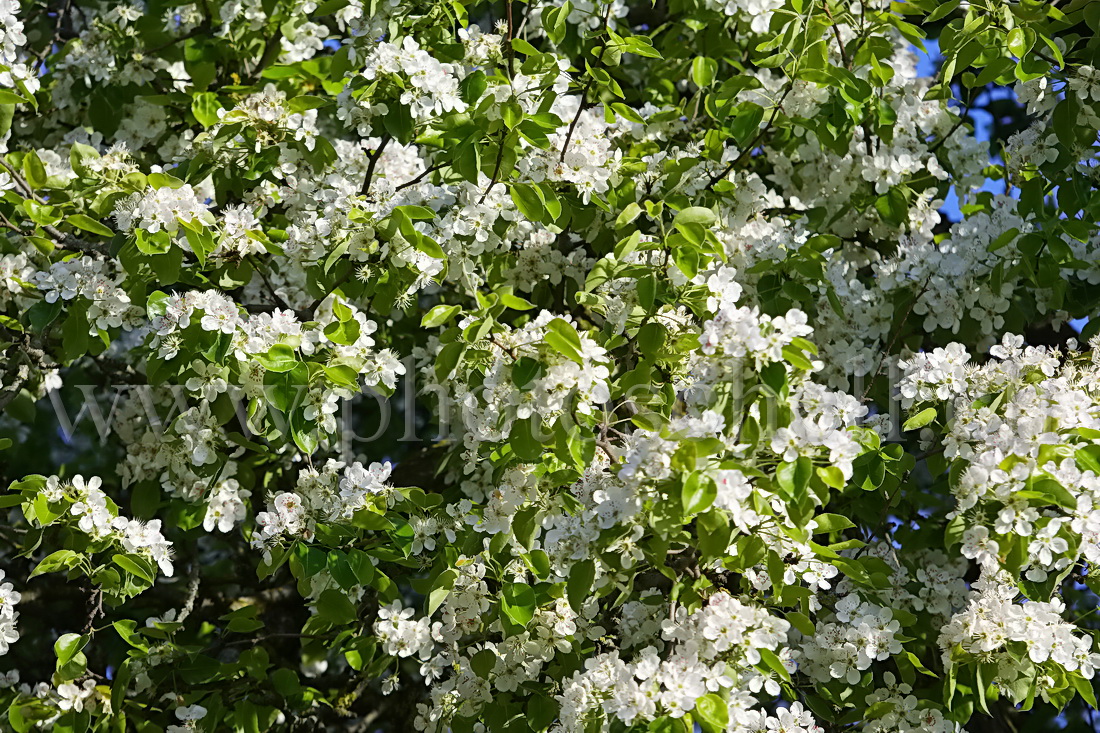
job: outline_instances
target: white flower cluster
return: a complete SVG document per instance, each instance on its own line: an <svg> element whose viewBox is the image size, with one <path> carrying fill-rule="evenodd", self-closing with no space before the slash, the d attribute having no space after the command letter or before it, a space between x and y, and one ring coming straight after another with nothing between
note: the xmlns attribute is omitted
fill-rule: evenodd
<svg viewBox="0 0 1100 733"><path fill-rule="evenodd" d="M307 21L296 26L290 35L284 35L280 41L282 49L281 58L282 63L294 63L310 59L323 49L324 42L331 32L325 25Z"/></svg>
<svg viewBox="0 0 1100 733"><path fill-rule="evenodd" d="M990 252L990 245L1008 231L1027 233L1031 228L1016 211L1016 200L1007 196L998 196L990 212L978 212L951 226L950 237L939 242L915 236L905 241L899 255L875 267L878 277L887 291L912 287L915 282L919 291L913 312L924 317L924 329L930 332L940 328L958 333L966 317L970 317L987 333L995 333L1004 327L1004 316L1011 304L1012 286L1007 282L997 289L986 282L997 266L1020 256L1014 245L1015 238Z"/></svg>
<svg viewBox="0 0 1100 733"><path fill-rule="evenodd" d="M576 613L565 599L557 599L552 605L537 608L532 619L520 631L499 639L471 643L470 634L486 631L500 633L500 622L486 624L485 615L491 607L491 597L485 579L486 564L477 558L460 557L453 569L458 575L439 612L441 620L429 623L429 618L414 620L410 610L401 611L395 604L375 626L376 633L384 634L388 645L403 656L419 655L422 662L420 671L430 689L431 704L418 705L415 724L418 730L436 730L454 715L476 716L484 704L492 702L491 690L516 691L525 683L539 680L545 665L551 662L557 652L566 652L573 648L574 639L596 640L606 632L590 620L599 608L595 602L587 602L581 613ZM473 660L483 652L490 652L493 658L485 678L485 669L479 673Z"/></svg>
<svg viewBox="0 0 1100 733"><path fill-rule="evenodd" d="M521 466L509 469L501 479L498 486L487 495L480 516L476 513L469 513L464 520L478 531L493 534L509 531L514 513L527 502L538 497L538 479L530 468Z"/></svg>
<svg viewBox="0 0 1100 733"><path fill-rule="evenodd" d="M68 514L77 518L75 527L95 541L106 541L117 546L124 552L144 556L159 566L162 573L170 577L175 573L172 561L173 545L161 534L161 521L157 519L145 522L120 515L117 507L101 488L102 480L97 476L85 481L82 476L76 475L69 481L62 481L58 476L50 476L41 492L49 503L64 502L68 504Z"/></svg>
<svg viewBox="0 0 1100 733"><path fill-rule="evenodd" d="M750 690L760 690L765 678L754 666L761 663L760 649L783 655L789 623L771 615L764 609L743 603L723 591L714 595L703 608L692 614L681 608L662 624L663 638L675 645L670 653L661 656L655 647L646 647L629 663L613 651L586 660L584 671L579 671L566 681L558 699L561 705L560 731L581 730L589 720L618 720L627 725L663 714L680 717L693 710L698 699L708 694L733 689L730 707L752 705Z"/></svg>
<svg viewBox="0 0 1100 733"><path fill-rule="evenodd" d="M120 229L124 231L141 230L152 234L162 230L174 235L178 232L181 222L191 223L198 222L209 225L215 223L207 205L199 199L193 187L188 184L183 184L175 188L166 186L159 188L148 187L144 193L136 193L118 202L114 210L114 217Z"/></svg>
<svg viewBox="0 0 1100 733"><path fill-rule="evenodd" d="M782 6L781 0L706 0L706 6L720 11L729 16L740 16L749 21L751 29L757 33L762 33L768 30L773 13Z"/></svg>
<svg viewBox="0 0 1100 733"><path fill-rule="evenodd" d="M554 113L564 120L578 120L569 135L570 127L565 125L549 136L550 147L543 151L532 147L529 154L520 159L516 165L533 181L567 182L573 185L587 204L593 196L605 193L613 181L622 159L622 153L612 136L614 129L605 121L602 113L589 109L578 112L578 107L583 102L579 96L560 96L553 106ZM533 107L538 98L532 95L526 102Z"/></svg>
<svg viewBox="0 0 1100 733"><path fill-rule="evenodd" d="M896 549L890 542L883 541L867 545L860 550L862 556L879 559L889 567L891 608L916 614L930 614L940 617L936 623L945 623L951 615L964 607L968 599L968 585L963 579L970 565L966 558L927 548L904 554L909 564L901 564L901 559ZM846 577L837 586L837 594L849 594L856 591L856 586Z"/></svg>
<svg viewBox="0 0 1100 733"><path fill-rule="evenodd" d="M243 258L250 254L260 254L265 252L263 245L258 239L250 234L262 228L254 210L244 203L225 208L221 215L220 226L221 234L215 254L225 254L232 253Z"/></svg>
<svg viewBox="0 0 1100 733"><path fill-rule="evenodd" d="M865 697L867 708L883 702L889 710L881 717L865 722L864 729L870 733L959 733L961 726L957 723L946 719L942 711L934 707L925 705L914 695L912 686L903 682L898 682L893 673L887 671L883 676L885 685Z"/></svg>
<svg viewBox="0 0 1100 733"><path fill-rule="evenodd" d="M198 322L204 331L233 335L233 353L240 364L241 388L256 397L262 390L263 370L251 359L252 355L265 353L278 343L292 343L303 356L310 356L325 348L344 363L359 364L362 381L369 386L383 385L391 389L396 385L397 377L405 373L405 368L390 349L374 350L375 341L371 336L378 326L353 307L342 304L356 324L358 336L351 344L339 343L325 334L325 328L337 320L334 310L337 302L333 296L318 306L312 328L306 328L292 311L276 308L269 312L245 315L233 301L215 290L191 291L166 297L154 312L151 306L149 323L153 332L152 345L163 359L172 359L178 352L181 341L175 334L189 326L195 310L202 311ZM350 396L346 390L335 388L311 388L306 400L315 408L307 419L317 420L327 433L335 430L336 403L340 396ZM211 383L205 371L194 385L201 392Z"/></svg>
<svg viewBox="0 0 1100 733"><path fill-rule="evenodd" d="M20 637L17 625L19 614L15 609L21 598L20 593L16 592L11 582L0 582L0 656L7 653L11 644L15 643ZM4 580L5 575L4 571L0 569L0 581Z"/></svg>
<svg viewBox="0 0 1100 733"><path fill-rule="evenodd" d="M946 402L950 421L943 439L945 456L965 463L952 489L958 503L955 512L964 522L962 554L981 563L1000 562L1001 547L1010 541L1027 542L1026 578L1036 582L1046 581L1049 574L1066 571L1077 559L1071 548L1093 563L1100 559L1100 480L1092 462L1081 465L1070 455L1100 455L1092 436L1100 427L1100 402L1095 391L1095 366L1072 356L1062 363L1062 355L1047 348L1025 346L1021 336L1008 335L989 351L992 359L981 365L969 365L967 352L959 343L902 361L903 377L898 389L906 406Z"/></svg>
<svg viewBox="0 0 1100 733"><path fill-rule="evenodd" d="M939 640L945 667L949 668L959 661L959 652L996 665L996 681L1011 697L1018 688L1013 684L1020 677L1031 678L1038 668L1042 676L1054 665L1091 681L1100 662L1100 654L1094 653L1092 639L1062 617L1065 607L1062 601L1056 598L1049 602L1016 603L1017 585L1007 573L986 565L971 594L968 606L941 629ZM1014 642L1023 643L1026 654L1013 654L1011 646Z"/></svg>
<svg viewBox="0 0 1100 733"><path fill-rule="evenodd" d="M426 119L453 111L461 112L467 110L467 105L459 95L459 85L463 72L462 67L448 63L441 63L421 47L413 36L406 36L400 45L384 42L379 42L364 63L362 75L370 81L386 75L400 75L409 85L400 96L400 102L409 107L414 117L418 119Z"/></svg>
<svg viewBox="0 0 1100 733"><path fill-rule="evenodd" d="M129 330L139 325L141 310L132 305L130 297L121 286L125 278L125 274L115 261L94 257L77 257L53 263L49 269L34 273L34 281L38 289L44 292L45 302L69 301L79 297L89 300L87 315L90 333L95 334L97 329L105 330L121 327Z"/></svg>
<svg viewBox="0 0 1100 733"><path fill-rule="evenodd" d="M231 531L233 527L245 520L247 515L247 507L244 500L252 494L249 490L240 488L236 479L227 479L219 482L211 493L203 523L204 530L211 533L216 528L219 532L224 533Z"/></svg>
<svg viewBox="0 0 1100 733"><path fill-rule="evenodd" d="M19 82L32 94L38 91L40 84L33 68L20 61L20 53L27 40L24 34L24 25L17 15L20 10L20 3L16 0L0 0L0 66L0 87L15 88Z"/></svg>
<svg viewBox="0 0 1100 733"><path fill-rule="evenodd" d="M20 49L26 42L26 38L23 32L23 23L16 15L20 9L20 4L15 0L1 0L0 5L0 63L11 66L17 62Z"/></svg>
<svg viewBox="0 0 1100 733"><path fill-rule="evenodd" d="M530 418L551 424L566 408L587 415L610 398L608 357L606 350L587 334L579 333L580 348L576 350L576 360L548 346L546 340L551 321L562 320L573 330L572 319L544 311L519 329L493 336L487 346L496 356L485 374L483 388L476 393L463 383L454 384L454 405L467 432L466 439L472 457L476 457L476 445L481 442L502 442L511 433L516 421ZM539 373L520 391L514 387L513 364L524 356L544 365ZM459 326L466 327L472 321L464 320Z"/></svg>
<svg viewBox="0 0 1100 733"><path fill-rule="evenodd" d="M27 285L33 285L35 273L35 268L24 252L16 254L7 254L0 257L0 306L9 307L13 302L22 304L29 300L26 296L28 289Z"/></svg>
<svg viewBox="0 0 1100 733"><path fill-rule="evenodd" d="M862 600L854 593L837 600L834 621L817 623L816 633L802 645L799 668L822 683L835 679L844 680L851 684L858 684L863 672L871 667L872 663L885 660L902 651L902 644L897 638L901 625L893 616L891 610Z"/></svg>
<svg viewBox="0 0 1100 733"><path fill-rule="evenodd" d="M300 471L295 491L274 494L268 504L267 511L259 512L256 517L257 527L252 539L252 546L263 550L265 558L270 558L270 549L284 536L298 537L306 541L313 541L317 522L347 522L356 511L369 507L376 498L388 503L392 498L392 487L386 484L392 469L389 463L372 463L368 468L358 461L348 465L330 458L320 471L311 467Z"/></svg>
<svg viewBox="0 0 1100 733"><path fill-rule="evenodd" d="M478 25L472 23L468 27L459 29L459 37L462 41L465 51L464 62L472 66L481 66L502 60L502 48L503 36L496 34L483 32Z"/></svg>
<svg viewBox="0 0 1100 733"><path fill-rule="evenodd" d="M210 153L229 162L233 158L225 158L230 153L225 150L219 152L211 148L213 138L227 125L242 123L256 129L265 141L277 144L281 159L288 159L272 172L281 179L298 168L288 158L298 156L298 152L286 147L289 141L302 141L308 150L315 147L317 113L316 109L294 112L288 105L287 95L272 84L267 84L261 92L245 96L231 110L219 109L218 114L219 122L204 135L196 138L195 144ZM243 144L243 139L238 136L233 139L233 144Z"/></svg>
<svg viewBox="0 0 1100 733"><path fill-rule="evenodd" d="M204 707L197 704L177 707L174 711L174 715L179 724L169 725L166 729L166 733L190 733L202 729L199 721L206 717L208 710Z"/></svg>
<svg viewBox="0 0 1100 733"><path fill-rule="evenodd" d="M804 337L813 333L813 329L807 325L807 315L794 308L784 316L774 318L760 313L758 308L743 306L738 308L723 308L716 313L714 318L705 323L700 341L702 353L708 355L720 353L733 358L751 358L758 367L770 362L783 361L782 349L796 338Z"/></svg>
<svg viewBox="0 0 1100 733"><path fill-rule="evenodd" d="M386 654L404 658L416 656L426 661L431 654L433 646L430 618L413 619L415 612L414 608L404 608L400 601L395 600L391 604L378 608L378 617L373 626L374 633L383 647Z"/></svg>

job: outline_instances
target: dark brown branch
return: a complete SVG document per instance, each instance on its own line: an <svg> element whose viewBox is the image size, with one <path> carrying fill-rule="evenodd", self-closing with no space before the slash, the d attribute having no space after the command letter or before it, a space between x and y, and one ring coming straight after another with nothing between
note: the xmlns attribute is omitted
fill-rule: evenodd
<svg viewBox="0 0 1100 733"><path fill-rule="evenodd" d="M360 194L364 196L368 195L370 187L377 164L386 146L392 138L389 134L384 134L375 152L370 156L365 179Z"/></svg>
<svg viewBox="0 0 1100 733"><path fill-rule="evenodd" d="M757 147L769 130L776 119L787 96L794 87L790 84L784 92L776 104L772 114L766 124L759 132L756 136L736 158L729 163L721 173L711 178L707 186L708 189L713 187L717 182L724 179L734 168L738 164Z"/></svg>
<svg viewBox="0 0 1100 733"><path fill-rule="evenodd" d="M432 173L448 165L447 163L438 163L427 168L421 173L412 179L396 187L395 192L412 186L419 182Z"/></svg>

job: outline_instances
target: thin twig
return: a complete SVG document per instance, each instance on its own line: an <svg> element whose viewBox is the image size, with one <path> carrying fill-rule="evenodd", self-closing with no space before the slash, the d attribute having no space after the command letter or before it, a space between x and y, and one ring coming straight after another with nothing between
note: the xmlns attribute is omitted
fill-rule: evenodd
<svg viewBox="0 0 1100 733"><path fill-rule="evenodd" d="M489 183L485 190L482 194L478 202L479 205L484 202L489 193L498 181L498 178L502 162L505 145L508 137L508 133L502 134L495 163L493 172Z"/></svg>
<svg viewBox="0 0 1100 733"><path fill-rule="evenodd" d="M86 624L83 630L84 635L88 633L94 628L96 618L104 616L103 607L103 592L101 588L97 586L91 592L88 602L89 609Z"/></svg>
<svg viewBox="0 0 1100 733"><path fill-rule="evenodd" d="M514 77L514 48L512 43L514 36L513 7L512 0L506 0L507 39L506 37L507 49L506 48L507 57L507 62L508 74L510 79Z"/></svg>
<svg viewBox="0 0 1100 733"><path fill-rule="evenodd" d="M376 166L386 146L392 138L389 134L384 134L380 142L373 155L370 156L364 183L360 194L364 196L368 195Z"/></svg>
<svg viewBox="0 0 1100 733"><path fill-rule="evenodd" d="M845 66L850 72L852 65L847 55L845 47L840 37L838 26L828 6L828 0L823 0L823 5L825 12L828 17L836 40L838 45L842 60Z"/></svg>
<svg viewBox="0 0 1100 733"><path fill-rule="evenodd" d="M253 268L260 276L262 281L275 302L280 307L285 310L293 310L276 291L267 277L266 273L258 261L253 261Z"/></svg>
<svg viewBox="0 0 1100 733"><path fill-rule="evenodd" d="M189 39L195 37L206 34L211 30L209 26L204 23L186 33L176 37L158 46L151 49L147 49L144 53L148 55L156 54L178 43Z"/></svg>
<svg viewBox="0 0 1100 733"><path fill-rule="evenodd" d="M225 643L227 647L242 644L256 644L266 640L278 638L293 638L310 639L323 638L323 636L318 634L290 633L271 633L273 634L262 635L258 637L246 638Z"/></svg>
<svg viewBox="0 0 1100 733"><path fill-rule="evenodd" d="M351 275L357 269L351 264L348 269L332 286L328 293L324 296L314 301L305 311L306 316L299 315L299 318L304 321L308 321L313 319L316 310L326 298L333 294L341 285L349 279Z"/></svg>
<svg viewBox="0 0 1100 733"><path fill-rule="evenodd" d="M259 81L266 67L274 61L281 49L282 32L281 26L276 28L275 32L266 42L264 50L256 68L253 71L253 82Z"/></svg>
<svg viewBox="0 0 1100 733"><path fill-rule="evenodd" d="M20 189L20 194L27 198L31 199L38 203L44 203L44 200L35 193L30 185L21 174L17 171L0 155L0 167L3 167L11 176L16 187Z"/></svg>
<svg viewBox="0 0 1100 733"><path fill-rule="evenodd" d="M580 102L576 113L568 129L559 157L559 163L563 162L567 150L571 139L580 117L586 107L587 94L595 80L591 73L588 80L580 95ZM608 30L608 25L612 4L608 2L604 15L603 21L604 31ZM602 60L607 47L606 42L601 49L596 65L602 64Z"/></svg>
<svg viewBox="0 0 1100 733"><path fill-rule="evenodd" d="M447 163L439 163L429 167L412 179L396 187L394 191L398 191L414 185L419 182L432 173L448 165Z"/></svg>
<svg viewBox="0 0 1100 733"><path fill-rule="evenodd" d="M594 82L594 78L590 77L580 94L580 100L577 111L572 120L568 128L566 137L563 143L559 158L559 163L563 162L572 136L582 114L586 107L586 102L587 94Z"/></svg>
<svg viewBox="0 0 1100 733"><path fill-rule="evenodd" d="M783 94L777 102L768 121L755 137L735 159L731 161L721 173L711 178L707 186L708 189L713 187L719 181L725 179L728 174L732 171L738 163L755 149L769 130L777 117L786 98L793 88L793 86L788 86Z"/></svg>
<svg viewBox="0 0 1100 733"><path fill-rule="evenodd" d="M68 17L72 4L72 0L66 0L62 9L58 11L53 34L51 38L45 46L35 57L40 64L52 53L54 45L58 43L61 39L61 28L66 17Z"/></svg>
<svg viewBox="0 0 1100 733"><path fill-rule="evenodd" d="M943 146L946 142L964 123L969 113L969 107L965 107L956 122L949 131L932 145L928 149L929 154L935 153L939 148Z"/></svg>
<svg viewBox="0 0 1100 733"><path fill-rule="evenodd" d="M176 618L176 622L181 623L190 615L194 608L197 596L200 580L200 563L194 562L191 567L187 597Z"/></svg>
<svg viewBox="0 0 1100 733"><path fill-rule="evenodd" d="M875 380L880 375L886 360L891 352L918 300L926 291L930 283L931 275L926 279L921 289L910 303L891 339L885 348L873 375L860 398L861 402L865 401L869 392L873 386Z"/></svg>

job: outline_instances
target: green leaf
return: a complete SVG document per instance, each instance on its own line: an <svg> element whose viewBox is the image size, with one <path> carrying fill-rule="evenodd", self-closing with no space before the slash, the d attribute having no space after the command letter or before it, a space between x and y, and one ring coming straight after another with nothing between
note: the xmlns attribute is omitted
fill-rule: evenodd
<svg viewBox="0 0 1100 733"><path fill-rule="evenodd" d="M817 527L814 531L815 534L839 531L856 526L853 522L846 517L840 515L827 513L815 516L814 519L817 523Z"/></svg>
<svg viewBox="0 0 1100 733"><path fill-rule="evenodd" d="M287 105L290 110L295 113L299 113L327 106L331 102L323 97L307 95L300 95L290 100Z"/></svg>
<svg viewBox="0 0 1100 733"><path fill-rule="evenodd" d="M29 218L34 222L42 226L54 226L61 222L63 216L57 211L56 207L38 203L30 199L23 201L22 205Z"/></svg>
<svg viewBox="0 0 1100 733"><path fill-rule="evenodd" d="M47 174L44 165L35 151L30 151L25 156L23 160L23 170L24 176L29 184L36 189L45 187L47 182Z"/></svg>
<svg viewBox="0 0 1100 733"><path fill-rule="evenodd" d="M776 480L780 488L791 498L796 499L800 496L804 495L809 484L813 467L812 462L808 457L800 456L795 462L781 462L776 471Z"/></svg>
<svg viewBox="0 0 1100 733"><path fill-rule="evenodd" d="M145 559L133 554L115 554L113 557L113 562L127 572L144 580L150 585L154 583L155 575L151 565Z"/></svg>
<svg viewBox="0 0 1100 733"><path fill-rule="evenodd" d="M591 592L595 576L595 566L593 560L589 559L574 564L570 571L567 582L567 597L570 607L577 613L581 612L584 604Z"/></svg>
<svg viewBox="0 0 1100 733"><path fill-rule="evenodd" d="M826 485L839 490L844 488L845 484L843 473L840 468L834 466L816 467L816 473Z"/></svg>
<svg viewBox="0 0 1100 733"><path fill-rule="evenodd" d="M434 328L446 323L458 313L461 311L461 306L440 304L435 306L424 315L421 322L421 326L425 328Z"/></svg>
<svg viewBox="0 0 1100 733"><path fill-rule="evenodd" d="M937 417L937 408L929 407L906 420L903 426L903 430L907 431L919 429L933 422Z"/></svg>
<svg viewBox="0 0 1100 733"><path fill-rule="evenodd" d="M510 187L511 197L517 208L526 218L532 221L541 221L545 216L545 209L537 188L521 183L513 183Z"/></svg>
<svg viewBox="0 0 1100 733"><path fill-rule="evenodd" d="M33 332L38 333L44 332L49 325L55 320L60 313L62 308L62 301L59 299L52 303L43 300L36 303L27 311L27 319Z"/></svg>
<svg viewBox="0 0 1100 733"><path fill-rule="evenodd" d="M344 592L333 588L331 588L322 592L317 601L316 606L320 618L337 625L346 625L354 622L357 617L356 607Z"/></svg>
<svg viewBox="0 0 1100 733"><path fill-rule="evenodd" d="M538 693L532 693L528 699L526 717L526 721L534 731L542 731L548 729L558 717L560 708L555 699ZM566 5L570 5L567 0Z"/></svg>
<svg viewBox="0 0 1100 733"><path fill-rule="evenodd" d="M706 57L696 57L692 63L692 79L696 85L701 88L709 87L713 82L717 73L718 64L714 59Z"/></svg>
<svg viewBox="0 0 1100 733"><path fill-rule="evenodd" d="M543 28L547 36L555 46L563 41L567 31L568 26L566 21L568 17L572 12L572 3L567 0L560 8L548 8L543 12L542 19Z"/></svg>
<svg viewBox="0 0 1100 733"><path fill-rule="evenodd" d="M257 359L265 369L271 372L281 373L288 372L293 369L299 363L294 349L285 344L275 344L264 354L257 355Z"/></svg>
<svg viewBox="0 0 1100 733"><path fill-rule="evenodd" d="M54 644L54 649L58 665L63 666L74 660L90 640L90 636L82 635L74 633L67 633L58 638Z"/></svg>
<svg viewBox="0 0 1100 733"><path fill-rule="evenodd" d="M1027 42L1027 36L1023 28L1017 27L1009 32L1007 36L1007 46L1010 52L1017 58L1023 58L1027 52L1029 45Z"/></svg>
<svg viewBox="0 0 1100 733"><path fill-rule="evenodd" d="M196 92L192 99L191 109L197 121L207 129L219 122L218 112L221 108L217 95L212 92Z"/></svg>
<svg viewBox="0 0 1100 733"><path fill-rule="evenodd" d="M428 598L427 612L428 616L433 615L449 594L455 583L458 577L458 571L452 568L448 568L441 573L436 578L432 585Z"/></svg>
<svg viewBox="0 0 1100 733"><path fill-rule="evenodd" d="M905 655L910 664L918 671L925 675L935 678L938 676L929 670L913 652L906 650Z"/></svg>
<svg viewBox="0 0 1100 733"><path fill-rule="evenodd" d="M147 480L139 483L133 490L131 498L131 510L136 519L147 520L152 519L160 505L161 499L161 486L159 482L154 480Z"/></svg>
<svg viewBox="0 0 1100 733"><path fill-rule="evenodd" d="M673 221L674 226L678 228L684 225L699 225L705 227L709 227L717 221L717 217L712 209L704 207L694 206L683 209L676 214Z"/></svg>
<svg viewBox="0 0 1100 733"><path fill-rule="evenodd" d="M692 715L705 733L723 733L729 728L729 707L726 701L714 693L709 693L696 701Z"/></svg>
<svg viewBox="0 0 1100 733"><path fill-rule="evenodd" d="M487 679L494 668L496 664L498 657L497 653L490 649L484 649L474 654L470 659L471 668L481 679Z"/></svg>
<svg viewBox="0 0 1100 733"><path fill-rule="evenodd" d="M72 214L67 218L67 222L76 227L95 234L106 237L111 237L115 234L112 230L98 221L82 214Z"/></svg>
<svg viewBox="0 0 1100 733"><path fill-rule="evenodd" d="M572 324L560 318L555 318L547 324L544 341L556 351L569 359L583 365L583 359L581 355L582 345L578 333Z"/></svg>
<svg viewBox="0 0 1100 733"><path fill-rule="evenodd" d="M62 549L52 553L42 560L35 568L29 576L29 578L33 578L43 574L71 569L77 565L80 561L82 556L72 550Z"/></svg>
<svg viewBox="0 0 1100 733"><path fill-rule="evenodd" d="M522 558L535 576L541 579L545 579L550 575L551 569L550 561L545 551L539 549L523 554Z"/></svg>
<svg viewBox="0 0 1100 733"><path fill-rule="evenodd" d="M789 684L791 681L790 674L779 659L775 652L765 648L760 648L758 651L764 664L779 676L783 680Z"/></svg>
<svg viewBox="0 0 1100 733"><path fill-rule="evenodd" d="M636 110L621 102L613 102L610 106L615 113L631 122L638 124L644 124L645 120L640 116Z"/></svg>
<svg viewBox="0 0 1100 733"><path fill-rule="evenodd" d="M1094 687L1094 680L1090 679L1084 679L1079 673L1069 673L1069 677L1074 689L1078 692L1083 700L1087 703L1090 708L1095 709L1097 706L1097 699Z"/></svg>
<svg viewBox="0 0 1100 733"><path fill-rule="evenodd" d="M328 324L324 329L324 333L327 338L334 343L345 345L351 345L356 343L359 338L361 333L361 329L357 320L353 319L343 321L338 321Z"/></svg>
<svg viewBox="0 0 1100 733"><path fill-rule="evenodd" d="M502 303L507 307L514 310L523 311L530 310L536 307L535 304L521 297L517 296L510 292L502 291L498 293Z"/></svg>
<svg viewBox="0 0 1100 733"><path fill-rule="evenodd" d="M71 146L69 156L70 164L74 171L81 177L87 177L91 174L88 165L88 161L100 158L100 156L97 150L91 146L80 143L75 143Z"/></svg>
<svg viewBox="0 0 1100 733"><path fill-rule="evenodd" d="M195 228L188 226L184 223L183 229L187 241L193 253L201 266L205 265L207 256L215 249L216 243L208 229L200 224Z"/></svg>
<svg viewBox="0 0 1100 733"><path fill-rule="evenodd" d="M808 616L800 612L794 611L790 611L785 613L788 622L806 636L813 636L815 633L815 626Z"/></svg>
<svg viewBox="0 0 1100 733"><path fill-rule="evenodd" d="M620 212L615 221L615 228L620 229L625 227L634 221L642 212L641 206L637 203L632 201ZM619 245L616 248L616 257L621 259L625 253L621 251ZM637 235L640 240L640 232L635 232L631 236ZM633 247L638 245L636 240Z"/></svg>
<svg viewBox="0 0 1100 733"><path fill-rule="evenodd" d="M782 354L786 362L797 369L810 372L813 368L813 364L804 354L801 350L791 345L787 345L782 348Z"/></svg>
<svg viewBox="0 0 1100 733"><path fill-rule="evenodd" d="M504 585L501 604L502 609L507 616L518 625L525 626L533 619L536 603L536 595L531 586L525 583L509 583Z"/></svg>
<svg viewBox="0 0 1100 733"><path fill-rule="evenodd" d="M538 507L533 505L519 510L515 515L512 524L512 530L514 535L520 546L526 549L532 546L538 526L536 519L538 512Z"/></svg>
<svg viewBox="0 0 1100 733"><path fill-rule="evenodd" d="M15 109L15 103L9 102L0 103L0 137L6 136L11 128L13 118Z"/></svg>
<svg viewBox="0 0 1100 733"><path fill-rule="evenodd" d="M717 489L714 481L700 472L692 472L684 482L682 490L682 504L685 515L695 514L705 512L713 503L717 495Z"/></svg>

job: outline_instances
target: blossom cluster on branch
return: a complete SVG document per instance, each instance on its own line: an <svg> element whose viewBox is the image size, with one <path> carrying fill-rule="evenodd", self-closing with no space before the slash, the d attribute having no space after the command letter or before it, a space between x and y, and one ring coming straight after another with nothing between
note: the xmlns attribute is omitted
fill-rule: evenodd
<svg viewBox="0 0 1100 733"><path fill-rule="evenodd" d="M1096 143L1100 122L1100 16L1092 3L931 0L526 0L305 0L0 0L0 582L0 728L65 731L379 730L719 733L956 732L1083 722L1095 704L1100 544L1100 319L1069 340L1069 322L1095 315L1100 269ZM976 131L982 113L1016 121L994 144Z"/></svg>

